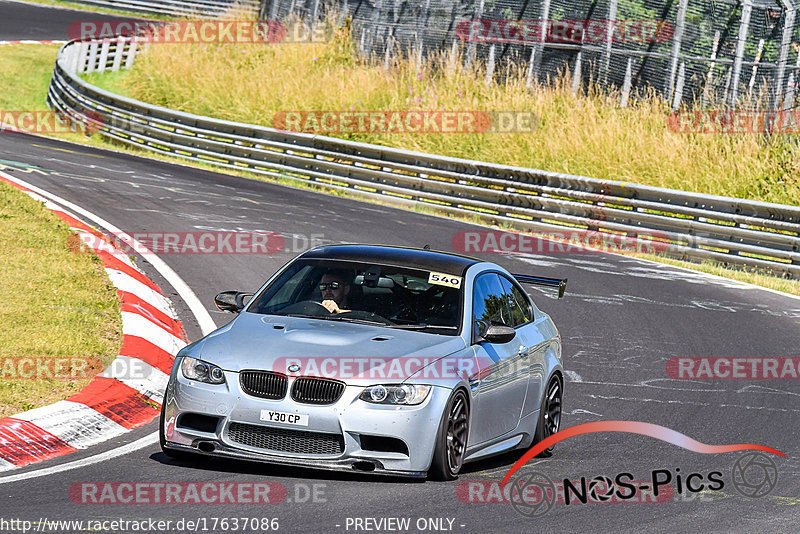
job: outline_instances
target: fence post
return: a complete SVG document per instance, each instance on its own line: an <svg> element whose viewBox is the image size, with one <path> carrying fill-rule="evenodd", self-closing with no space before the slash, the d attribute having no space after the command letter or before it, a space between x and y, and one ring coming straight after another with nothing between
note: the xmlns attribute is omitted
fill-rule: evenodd
<svg viewBox="0 0 800 534"><path fill-rule="evenodd" d="M487 87L491 85L494 71L495 67L495 52L496 44L491 44L489 51L489 55L486 67L486 74L485 83Z"/></svg>
<svg viewBox="0 0 800 534"><path fill-rule="evenodd" d="M549 24L548 17L549 19L550 4L551 0L543 0L540 25L539 39L536 48L534 71L534 76L538 81L538 75L542 59L544 48L544 44L547 38Z"/></svg>
<svg viewBox="0 0 800 534"><path fill-rule="evenodd" d="M477 43L472 42L474 43L470 43L467 53L465 68L469 68L475 59L476 55L476 49ZM482 16L484 7L485 0L480 0L476 9L474 19L472 20L480 20Z"/></svg>
<svg viewBox="0 0 800 534"><path fill-rule="evenodd" d="M372 18L372 25L370 29L369 37L367 45L368 49L368 55L372 61L372 55L374 52L375 40L378 30L378 26L380 19L381 12L383 7L383 0L375 0L375 5Z"/></svg>
<svg viewBox="0 0 800 534"><path fill-rule="evenodd" d="M102 43L98 65L98 72L105 72L107 69L107 65L111 40L110 38L103 38Z"/></svg>
<svg viewBox="0 0 800 534"><path fill-rule="evenodd" d="M795 94L794 93L795 89L794 84L795 77L795 73L790 73L788 80L783 107L784 110L788 110L792 108L794 101Z"/></svg>
<svg viewBox="0 0 800 534"><path fill-rule="evenodd" d="M677 110L680 106L682 100L683 92L685 81L685 63L681 62L673 95L672 104L672 111Z"/></svg>
<svg viewBox="0 0 800 534"><path fill-rule="evenodd" d="M573 75L572 84L571 90L573 94L577 93L580 87L581 81L582 57L582 50L577 53Z"/></svg>
<svg viewBox="0 0 800 534"><path fill-rule="evenodd" d="M778 61L775 77L775 98L774 105L775 109L779 108L781 101L781 94L789 48L791 44L792 35L796 13L796 9L790 0L781 0L786 10Z"/></svg>
<svg viewBox="0 0 800 534"><path fill-rule="evenodd" d="M723 95L723 103L722 101L723 106L727 105L730 89L733 66L729 66L726 73L725 83Z"/></svg>
<svg viewBox="0 0 800 534"><path fill-rule="evenodd" d="M752 93L753 90L758 69L758 65L760 62L763 51L765 41L762 37L759 41L756 55L752 69L751 77L748 86L748 94Z"/></svg>
<svg viewBox="0 0 800 534"><path fill-rule="evenodd" d="M743 4L741 20L739 32L737 40L737 44L730 89L731 93L730 104L730 108L735 108L737 101L738 88L743 58L744 57L745 47L752 9L752 0L743 0Z"/></svg>
<svg viewBox="0 0 800 534"><path fill-rule="evenodd" d="M620 103L620 107L624 108L627 107L631 90L632 82L632 64L633 58L628 57L625 75L623 83Z"/></svg>
<svg viewBox="0 0 800 534"><path fill-rule="evenodd" d="M119 36L116 40L116 47L114 53L113 63L112 67L112 71L115 72L119 71L121 65L123 54L124 49L124 45L126 40L124 36Z"/></svg>
<svg viewBox="0 0 800 534"><path fill-rule="evenodd" d="M668 96L668 100L672 99L675 81L675 76L681 47L687 9L688 4L688 0L680 0L677 13L676 20L675 31L673 37L670 58L670 68L668 81L668 85L665 89L665 92Z"/></svg>
<svg viewBox="0 0 800 534"><path fill-rule="evenodd" d="M91 41L89 47L89 53L87 67L85 72L88 73L94 72L96 69L97 63L98 41Z"/></svg>
<svg viewBox="0 0 800 534"><path fill-rule="evenodd" d="M124 67L125 69L129 69L132 67L137 51L137 46L138 44L136 36L133 36L130 41L125 64Z"/></svg>
<svg viewBox="0 0 800 534"><path fill-rule="evenodd" d="M528 88L532 87L534 74L534 65L536 54L536 48L532 46L526 77L526 87Z"/></svg>
<svg viewBox="0 0 800 534"><path fill-rule="evenodd" d="M71 55L70 60L70 72L73 74L77 74L81 71L79 70L81 63L81 44L76 45L71 45L68 49Z"/></svg>
<svg viewBox="0 0 800 534"><path fill-rule="evenodd" d="M423 15L418 19L417 38L417 61L418 69L422 62L425 34L428 24L430 13L430 0L426 0L423 7Z"/></svg>
<svg viewBox="0 0 800 534"><path fill-rule="evenodd" d="M391 36L387 36L385 42L384 65L384 70L388 73L390 62L390 57L392 44L392 40L393 40Z"/></svg>
<svg viewBox="0 0 800 534"><path fill-rule="evenodd" d="M610 0L609 5L607 25L605 49L604 59L600 79L603 84L607 83L608 73L610 68L611 48L612 50L613 37L616 24L617 4L617 0Z"/></svg>
<svg viewBox="0 0 800 534"><path fill-rule="evenodd" d="M448 76L452 76L455 74L455 70L457 54L457 50L458 44L457 39L454 39L451 46L450 53L448 58L447 69Z"/></svg>
<svg viewBox="0 0 800 534"><path fill-rule="evenodd" d="M710 64L708 72L706 76L706 82L704 87L702 101L705 107L708 103L710 91L713 81L713 72L718 51L720 38L720 30L715 31L715 32L710 59Z"/></svg>
<svg viewBox="0 0 800 534"><path fill-rule="evenodd" d="M797 78L798 73L800 73L800 54L800 50L798 50L795 67L797 67L793 73L790 73L789 79L787 83L786 94L784 100L784 105L783 109L787 110L792 108L794 103L796 89L795 82Z"/></svg>
<svg viewBox="0 0 800 534"><path fill-rule="evenodd" d="M261 0L260 7L258 15L258 20L265 20L269 11L270 11L273 0Z"/></svg>

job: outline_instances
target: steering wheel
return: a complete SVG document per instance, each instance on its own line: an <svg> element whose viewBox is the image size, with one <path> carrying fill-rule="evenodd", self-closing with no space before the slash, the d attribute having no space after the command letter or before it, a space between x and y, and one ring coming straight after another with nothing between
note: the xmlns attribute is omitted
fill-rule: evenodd
<svg viewBox="0 0 800 534"><path fill-rule="evenodd" d="M323 304L314 300L305 300L290 305L282 309L281 313L290 314L297 313L295 314L312 315L330 315L331 313Z"/></svg>

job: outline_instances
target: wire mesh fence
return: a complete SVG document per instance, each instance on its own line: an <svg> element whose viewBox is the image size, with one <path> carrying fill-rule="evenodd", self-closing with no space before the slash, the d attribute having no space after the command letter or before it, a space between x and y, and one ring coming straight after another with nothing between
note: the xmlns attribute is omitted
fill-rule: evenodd
<svg viewBox="0 0 800 534"><path fill-rule="evenodd" d="M655 91L675 106L776 110L794 108L800 74L800 31L793 0L343 0L262 0L261 18L279 20L298 18L311 25L332 13L351 18L355 45L362 55L381 59L400 54L423 58L457 49L463 61L491 71L498 80L506 70L500 67L512 63L525 68L530 81L546 82L569 71L576 88L594 84L623 91L622 102L639 93Z"/></svg>

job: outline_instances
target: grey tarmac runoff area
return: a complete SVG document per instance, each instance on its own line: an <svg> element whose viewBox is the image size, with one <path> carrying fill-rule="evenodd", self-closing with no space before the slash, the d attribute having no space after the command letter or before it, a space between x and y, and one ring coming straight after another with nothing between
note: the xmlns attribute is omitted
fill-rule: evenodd
<svg viewBox="0 0 800 534"><path fill-rule="evenodd" d="M16 1L0 0L0 41L35 40L68 40L68 27L73 23L83 21L109 21L136 18L136 16L117 16L94 12L63 8L61 5L56 8L31 4L23 1Z"/></svg>
<svg viewBox="0 0 800 534"><path fill-rule="evenodd" d="M137 520L172 521L166 532L178 532L177 523L205 519L194 531L225 532L218 519L233 518L277 519L279 532L464 532L475 533L561 531L752 532L797 532L800 524L800 389L798 380L672 380L666 362L675 357L800 357L800 299L693 272L611 254L592 253L475 254L517 272L570 279L566 298L556 301L542 291L530 290L538 305L552 316L562 335L566 382L562 429L594 421L627 420L659 424L707 444L760 443L784 452L786 458L773 456L779 479L767 496L746 498L732 484L734 464L744 453L700 454L653 438L624 433L598 433L574 437L557 444L554 457L528 463L538 473L556 481L631 473L635 481L650 481L654 470L669 471L675 480L698 472L707 483L709 473L720 471L725 486L720 491L676 492L667 499L640 498L625 502L556 502L544 516L528 518L518 514L511 504L496 502L498 484L520 454L508 454L465 466L458 482L422 482L238 462L180 462L163 456L154 437L156 422L87 450L0 474L0 520ZM480 228L465 223L168 163L19 134L1 133L0 170L84 208L127 232L260 231L318 238L327 243L354 242L417 246L430 243L434 249L452 251L454 234ZM75 494L76 485L87 483L269 482L286 488L286 498L275 504L84 504ZM165 254L160 257L190 286L219 327L232 318L213 307L213 295L225 289L253 290L296 253L289 250L271 255ZM170 296L191 341L202 333L188 306L144 257L135 261ZM287 238L288 248L303 248L304 240ZM0 522L0 532L20 531ZM60 10L45 10L58 20Z"/></svg>

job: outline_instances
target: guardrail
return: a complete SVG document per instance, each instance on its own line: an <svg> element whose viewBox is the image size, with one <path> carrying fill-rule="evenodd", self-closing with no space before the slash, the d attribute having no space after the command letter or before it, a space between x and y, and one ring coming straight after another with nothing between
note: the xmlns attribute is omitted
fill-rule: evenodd
<svg viewBox="0 0 800 534"><path fill-rule="evenodd" d="M202 16L215 17L233 10L244 12L257 13L260 7L260 2L256 0L70 0L78 3L96 7L140 13L177 16L182 17Z"/></svg>
<svg viewBox="0 0 800 534"><path fill-rule="evenodd" d="M407 206L425 205L444 213L473 216L485 221L534 232L555 233L581 229L611 233L660 244L657 249L672 257L695 260L709 259L722 262L765 268L787 276L800 277L800 207L679 191L625 182L613 181L427 154L216 119L176 111L110 93L82 80L77 74L129 68L144 45L132 38L67 43L59 52L47 98L50 107L87 122L97 118L95 126L102 135L122 143L173 156L269 176L317 182L333 189L348 190Z"/></svg>

